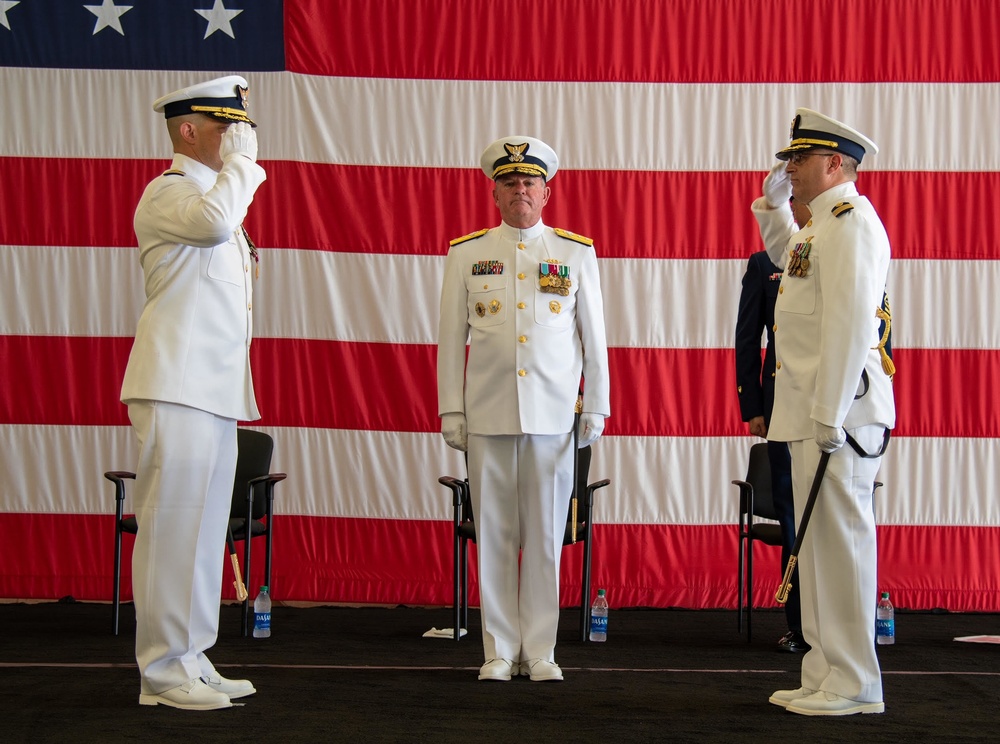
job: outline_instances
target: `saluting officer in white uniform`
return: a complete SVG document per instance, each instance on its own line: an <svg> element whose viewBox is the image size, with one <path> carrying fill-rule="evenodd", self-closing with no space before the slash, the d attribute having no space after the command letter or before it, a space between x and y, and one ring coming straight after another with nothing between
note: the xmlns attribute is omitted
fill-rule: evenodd
<svg viewBox="0 0 1000 744"><path fill-rule="evenodd" d="M882 685L874 638L877 591L877 545L872 499L874 482L895 416L891 377L894 368L884 349L887 322L884 299L890 256L889 240L873 205L855 189L858 162L878 149L870 139L846 125L809 109L797 109L789 146L776 154L779 161L764 181L764 195L751 205L772 261L784 269L775 309L776 372L774 406L768 439L790 443L796 520L800 522L822 451L832 453L799 554L802 626L805 639L812 648L803 658L800 689L775 691L769 701L805 716L884 712ZM788 196L807 205L812 218L799 228L794 225Z"/></svg>
<svg viewBox="0 0 1000 744"><path fill-rule="evenodd" d="M443 436L451 447L468 451L469 482L475 517L485 660L479 680L508 680L519 673L537 681L563 679L554 657L559 613L559 578L562 543L573 484L573 429L581 376L585 377L578 447L596 442L610 413L608 368L603 305L595 250L590 239L543 224L541 217L558 164L556 153L542 141L528 136L509 136L492 143L481 156L482 170L494 181L493 198L501 216L501 224L452 241L446 261L441 300L438 357L438 394Z"/></svg>
<svg viewBox="0 0 1000 744"><path fill-rule="evenodd" d="M153 180L142 195L133 218L147 295L120 393L139 441L135 494L138 528L133 557L133 589L137 623L136 656L141 676L140 704L203 710L230 707L230 701L256 692L248 680L230 680L219 675L205 653L217 639L225 545L237 456L236 421L259 419L248 358L252 335L252 291L257 253L241 225L256 191L267 176L258 164L255 125L246 113L248 82L240 76L229 76L187 87L158 99L152 106L164 115L174 151L172 168Z"/></svg>

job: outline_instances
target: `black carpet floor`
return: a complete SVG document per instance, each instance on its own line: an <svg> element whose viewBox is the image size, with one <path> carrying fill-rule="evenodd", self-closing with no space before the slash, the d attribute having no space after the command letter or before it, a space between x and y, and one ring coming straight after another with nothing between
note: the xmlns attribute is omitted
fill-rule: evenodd
<svg viewBox="0 0 1000 744"><path fill-rule="evenodd" d="M469 635L459 641L421 637L427 629L452 625L449 608L274 607L270 639L241 638L238 607L222 607L220 638L210 657L225 676L250 678L259 692L231 710L194 712L138 705L139 682L133 654L134 617L131 605L123 606L121 635L112 636L109 605L67 602L34 604L0 604L0 739L5 742L189 741L194 742L655 742L976 742L1000 740L1000 645L958 643L953 637L1000 633L1000 616L897 612L897 644L879 649L884 681L886 714L834 718L803 718L766 702L774 689L797 687L800 657L777 652L775 642L784 630L781 612L755 612L753 643L737 632L734 611L612 610L606 644L580 643L577 610L563 610L556 657L567 677L563 683L533 683L522 677L505 683L476 681L482 654L478 612L471 611Z"/></svg>

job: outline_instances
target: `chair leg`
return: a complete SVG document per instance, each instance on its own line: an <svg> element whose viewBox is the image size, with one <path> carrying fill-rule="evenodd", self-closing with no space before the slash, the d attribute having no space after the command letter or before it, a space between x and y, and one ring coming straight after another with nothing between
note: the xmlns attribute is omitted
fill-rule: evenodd
<svg viewBox="0 0 1000 744"><path fill-rule="evenodd" d="M267 530L265 537L265 583L269 588L269 592L273 597L272 586L272 556L271 533L271 528L270 523L268 523Z"/></svg>
<svg viewBox="0 0 1000 744"><path fill-rule="evenodd" d="M460 581L462 576L464 564L464 540L456 534L454 544L453 577L453 637L455 641L460 641L461 635L462 589Z"/></svg>
<svg viewBox="0 0 1000 744"><path fill-rule="evenodd" d="M248 636L249 624L248 620L249 616L252 589L250 584L251 552L251 526L248 519L245 529L246 536L243 541L244 553L244 581L248 584L247 589L247 598L242 602L241 615L241 633L244 638Z"/></svg>
<svg viewBox="0 0 1000 744"><path fill-rule="evenodd" d="M750 644L752 637L752 622L753 600L753 538L747 538L747 562L746 585L747 607L747 640Z"/></svg>
<svg viewBox="0 0 1000 744"><path fill-rule="evenodd" d="M737 600L738 632L742 634L744 603L744 556L746 547L744 538L741 535L738 540L738 545Z"/></svg>
<svg viewBox="0 0 1000 744"><path fill-rule="evenodd" d="M114 556L114 566L112 616L113 635L119 636L120 583L121 573L122 536L120 524L116 526L116 538Z"/></svg>
<svg viewBox="0 0 1000 744"><path fill-rule="evenodd" d="M580 638L581 642L587 642L589 638L590 610L591 580L591 535L588 523L588 530L584 540L584 550L581 587L580 626Z"/></svg>

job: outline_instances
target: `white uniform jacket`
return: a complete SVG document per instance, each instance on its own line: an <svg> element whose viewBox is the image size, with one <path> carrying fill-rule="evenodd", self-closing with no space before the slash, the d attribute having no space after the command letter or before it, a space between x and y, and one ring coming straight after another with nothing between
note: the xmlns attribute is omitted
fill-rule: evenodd
<svg viewBox="0 0 1000 744"><path fill-rule="evenodd" d="M767 438L777 441L799 441L813 438L813 419L828 426L851 429L871 423L893 428L895 412L891 381L883 371L877 346L880 320L874 315L883 300L891 251L885 229L868 199L859 195L852 181L827 190L808 204L813 218L797 233L788 205L770 211L762 198L751 206L770 257L784 271L775 308L776 377L774 410ZM804 277L789 274L796 261L794 253L809 259Z"/></svg>
<svg viewBox="0 0 1000 744"><path fill-rule="evenodd" d="M470 435L564 434L572 430L581 371L586 378L583 411L610 416L608 360L603 305L596 254L589 240L564 237L540 221L530 229L519 230L505 224L453 244L446 259L440 311L438 359L439 413L465 413ZM542 277L548 274L570 280L567 295L543 291ZM466 341L471 343L466 362Z"/></svg>
<svg viewBox="0 0 1000 744"><path fill-rule="evenodd" d="M240 227L257 188L266 178L263 168L244 157L230 157L219 173L186 156L175 153L171 170L150 182L137 206L133 224L138 240L146 297L124 378L121 401L154 400L185 405L228 418L247 421L259 419L248 358L252 332L252 280L255 266Z"/></svg>

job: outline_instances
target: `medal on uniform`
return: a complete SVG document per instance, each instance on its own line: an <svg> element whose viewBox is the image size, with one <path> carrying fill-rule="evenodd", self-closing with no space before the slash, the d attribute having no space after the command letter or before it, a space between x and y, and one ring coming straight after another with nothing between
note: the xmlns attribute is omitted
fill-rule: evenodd
<svg viewBox="0 0 1000 744"><path fill-rule="evenodd" d="M564 296L568 296L572 282L570 278L570 266L561 265L557 260L549 259L550 260L539 264L539 287L542 292L557 294Z"/></svg>
<svg viewBox="0 0 1000 744"><path fill-rule="evenodd" d="M484 260L473 263L472 272L472 276L487 275L499 275L503 273L503 262L496 260Z"/></svg>
<svg viewBox="0 0 1000 744"><path fill-rule="evenodd" d="M811 242L812 235L805 242L796 244L790 253L787 269L788 275L794 277L805 277L810 266L810 262L808 257L811 251Z"/></svg>
<svg viewBox="0 0 1000 744"><path fill-rule="evenodd" d="M240 228L249 248L249 252L256 265L255 274L255 278L259 279L259 255L256 247L245 228L241 223Z"/></svg>
<svg viewBox="0 0 1000 744"><path fill-rule="evenodd" d="M477 315L481 318L485 317L486 309L485 305L481 302L477 302L475 306L475 310Z"/></svg>

